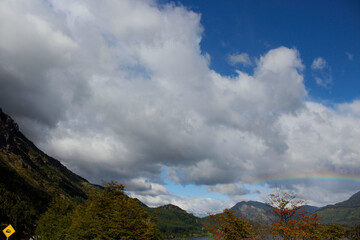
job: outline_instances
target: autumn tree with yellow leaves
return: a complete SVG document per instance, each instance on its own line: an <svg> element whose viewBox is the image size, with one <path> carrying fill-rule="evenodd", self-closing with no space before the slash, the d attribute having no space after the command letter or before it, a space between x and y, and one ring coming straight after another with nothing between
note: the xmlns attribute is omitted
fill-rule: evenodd
<svg viewBox="0 0 360 240"><path fill-rule="evenodd" d="M209 221L205 226L206 229L213 234L215 240L224 240L222 239L237 240L250 239L251 235L252 235L250 223L246 220L236 216L234 211L226 209L221 214L215 215L210 215L211 220L210 224Z"/></svg>
<svg viewBox="0 0 360 240"><path fill-rule="evenodd" d="M82 239L123 240L160 240L164 239L160 232L157 228L155 219L147 213L147 211L135 200L127 196L124 192L124 186L115 182L111 182L106 184L105 188L92 196L82 204L76 205L66 200L59 199L53 202L49 208L42 216L39 221L36 232L36 239L47 240L59 239L74 240Z"/></svg>

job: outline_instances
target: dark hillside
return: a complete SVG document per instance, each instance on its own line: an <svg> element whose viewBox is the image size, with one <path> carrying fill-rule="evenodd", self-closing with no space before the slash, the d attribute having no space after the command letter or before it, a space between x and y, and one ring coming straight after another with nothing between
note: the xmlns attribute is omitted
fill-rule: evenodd
<svg viewBox="0 0 360 240"><path fill-rule="evenodd" d="M158 227L160 231L164 234L165 238L169 239L179 237L177 238L187 237L206 236L207 232L203 227L203 220L193 215L188 213L184 210L172 204L167 205L156 208L148 208L148 211L158 217Z"/></svg>
<svg viewBox="0 0 360 240"><path fill-rule="evenodd" d="M48 156L40 150L20 132L17 124L0 109L0 153L2 178L0 183L9 190L21 193L22 189L16 186L26 185L26 194L30 188L50 194L56 194L71 197L87 198L87 192L92 186L86 180L70 171L57 160ZM19 181L14 181L14 179Z"/></svg>
<svg viewBox="0 0 360 240"><path fill-rule="evenodd" d="M348 200L338 203L337 203L333 206L338 207L360 207L360 191L351 196Z"/></svg>
<svg viewBox="0 0 360 240"><path fill-rule="evenodd" d="M57 160L47 155L39 149L19 131L19 127L11 117L7 115L0 109L0 209L0 225L4 226L11 223L15 227L16 231L12 239L22 236L26 236L30 234L39 215L46 210L48 204L53 197L58 197L72 199L86 199L90 193L98 188L79 176L70 171Z"/></svg>
<svg viewBox="0 0 360 240"><path fill-rule="evenodd" d="M358 192L353 195L347 200L333 205L329 205L322 208L317 211L318 215L321 216L320 222L325 223L333 223L338 224L351 225L360 224L360 192Z"/></svg>

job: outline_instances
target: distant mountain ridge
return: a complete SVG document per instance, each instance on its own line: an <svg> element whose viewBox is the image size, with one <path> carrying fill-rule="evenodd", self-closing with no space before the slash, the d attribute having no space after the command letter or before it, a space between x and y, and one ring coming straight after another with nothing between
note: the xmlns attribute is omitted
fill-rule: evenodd
<svg viewBox="0 0 360 240"><path fill-rule="evenodd" d="M163 233L166 239L189 237L204 236L208 234L208 233L203 227L205 220L195 216L193 214L189 213L177 206L169 204L155 208L147 208L148 212L156 215L158 219L158 226L159 230Z"/></svg>
<svg viewBox="0 0 360 240"><path fill-rule="evenodd" d="M237 215L238 216L251 221L266 221L266 222L270 221L270 219L272 215L272 207L269 206L261 202L255 201L242 201L233 206L230 210L235 210Z"/></svg>
<svg viewBox="0 0 360 240"><path fill-rule="evenodd" d="M187 213L186 211L175 205L171 204L165 204L167 205L160 206L155 209L160 209L169 210L181 213Z"/></svg>
<svg viewBox="0 0 360 240"><path fill-rule="evenodd" d="M311 214L314 213L320 209L322 207L318 207L309 205L303 205L302 208L303 210L307 211Z"/></svg>
<svg viewBox="0 0 360 240"><path fill-rule="evenodd" d="M348 200L334 204L335 205L330 205L328 206L341 207L360 207L360 191L351 196Z"/></svg>
<svg viewBox="0 0 360 240"><path fill-rule="evenodd" d="M272 207L269 206L264 203L256 201L243 201L236 204L236 205L231 208L231 210L235 210L237 215L248 220L253 221L262 221L269 222L274 216L272 212ZM320 208L318 207L307 205L303 205L303 209L307 211L311 214L318 210Z"/></svg>
<svg viewBox="0 0 360 240"><path fill-rule="evenodd" d="M328 224L328 223L341 224L349 225L360 224L360 191L352 195L348 200L341 202L337 203L333 205L328 205L318 210L317 214L321 217L320 222Z"/></svg>
<svg viewBox="0 0 360 240"><path fill-rule="evenodd" d="M351 225L360 224L360 191L353 195L347 200L332 205L328 205L324 207L319 207L308 205L304 205L303 209L307 211L311 214L316 212L320 217L320 223L330 224L328 223ZM246 219L250 221L269 221L273 216L272 212L272 208L261 202L255 201L242 201L233 206L230 210L235 210L237 215Z"/></svg>

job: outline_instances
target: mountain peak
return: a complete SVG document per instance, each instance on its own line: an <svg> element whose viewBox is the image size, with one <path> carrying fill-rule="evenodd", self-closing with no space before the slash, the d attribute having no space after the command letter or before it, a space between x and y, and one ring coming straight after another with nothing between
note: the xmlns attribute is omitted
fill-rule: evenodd
<svg viewBox="0 0 360 240"><path fill-rule="evenodd" d="M251 201L243 201L239 202L232 207L231 209L239 208L244 206L248 206L264 209L270 209L272 208L264 203L258 201L254 201L250 200Z"/></svg>
<svg viewBox="0 0 360 240"><path fill-rule="evenodd" d="M237 215L244 218L248 220L255 221L259 220L264 221L269 221L271 216L272 216L272 208L269 206L261 202L255 201L241 201L243 202L238 202L236 205L231 208L231 210L235 210Z"/></svg>
<svg viewBox="0 0 360 240"><path fill-rule="evenodd" d="M348 207L360 207L360 191L356 193L351 196L348 200L335 204L335 206Z"/></svg>
<svg viewBox="0 0 360 240"><path fill-rule="evenodd" d="M171 204L166 204L168 205L164 205L157 208L159 208L167 210L172 210L180 212L186 212L186 211L175 205Z"/></svg>
<svg viewBox="0 0 360 240"><path fill-rule="evenodd" d="M19 128L17 123L9 116L3 112L2 108L0 108L0 117L1 125L5 125L6 126L10 129L12 129L16 131L16 132L19 131Z"/></svg>
<svg viewBox="0 0 360 240"><path fill-rule="evenodd" d="M9 116L4 113L0 107L0 147L3 146L4 146L10 141L14 135L19 133L19 127L17 123Z"/></svg>

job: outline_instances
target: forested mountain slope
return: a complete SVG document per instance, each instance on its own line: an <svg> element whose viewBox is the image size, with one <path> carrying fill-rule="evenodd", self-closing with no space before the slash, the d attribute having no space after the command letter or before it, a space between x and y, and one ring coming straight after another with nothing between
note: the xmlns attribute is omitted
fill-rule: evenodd
<svg viewBox="0 0 360 240"><path fill-rule="evenodd" d="M7 115L0 109L0 225L4 226L10 223L17 227L16 231L25 234L29 234L39 215L46 210L48 204L53 197L57 197L73 199L86 199L91 192L99 188L91 184L86 180L70 171L57 160L47 155L39 149L19 131L19 127L11 117Z"/></svg>
<svg viewBox="0 0 360 240"><path fill-rule="evenodd" d="M333 205L329 205L318 210L317 212L319 216L321 216L320 222L325 223L330 223L350 225L360 224L360 191L353 195L347 200Z"/></svg>

